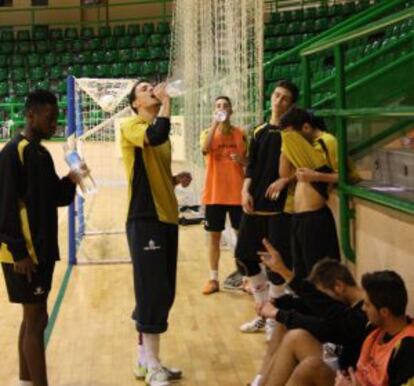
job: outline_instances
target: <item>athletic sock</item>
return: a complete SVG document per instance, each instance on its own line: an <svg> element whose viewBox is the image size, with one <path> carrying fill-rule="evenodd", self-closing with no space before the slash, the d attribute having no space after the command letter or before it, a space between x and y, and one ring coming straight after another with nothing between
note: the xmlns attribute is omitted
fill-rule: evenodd
<svg viewBox="0 0 414 386"><path fill-rule="evenodd" d="M19 386L32 386L34 385L32 381L23 380L19 380Z"/></svg>
<svg viewBox="0 0 414 386"><path fill-rule="evenodd" d="M143 333L143 340L145 353L146 361L148 368L156 368L160 366L159 354L160 340L160 334L153 334Z"/></svg>
<svg viewBox="0 0 414 386"><path fill-rule="evenodd" d="M218 281L218 270L210 270L210 280L213 280Z"/></svg>
<svg viewBox="0 0 414 386"><path fill-rule="evenodd" d="M137 363L145 367L147 366L147 362L146 357L145 350L143 342L143 334L139 332L138 337L137 358Z"/></svg>
<svg viewBox="0 0 414 386"><path fill-rule="evenodd" d="M285 284L280 285L276 285L271 283L269 283L269 297L270 299L274 299L278 298L284 294L285 286L286 288Z"/></svg>
<svg viewBox="0 0 414 386"><path fill-rule="evenodd" d="M253 296L256 303L262 303L268 300L267 282L267 278L265 273L261 272L256 275L249 277L253 292Z"/></svg>

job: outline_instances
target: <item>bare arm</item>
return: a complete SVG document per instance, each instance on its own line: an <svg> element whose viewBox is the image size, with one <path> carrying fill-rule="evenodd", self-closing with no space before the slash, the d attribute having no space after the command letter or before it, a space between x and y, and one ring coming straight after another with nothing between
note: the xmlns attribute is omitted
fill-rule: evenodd
<svg viewBox="0 0 414 386"><path fill-rule="evenodd" d="M324 173L320 172L307 168L298 168L296 171L296 176L298 180L298 181L305 182L323 182L332 183L334 184L338 182L338 173L332 172L334 173Z"/></svg>
<svg viewBox="0 0 414 386"><path fill-rule="evenodd" d="M209 153L211 149L211 143L214 136L214 134L219 125L219 122L215 121L213 121L213 123L211 127L209 129L207 137L205 139L203 144L202 145L202 151L203 155L205 155Z"/></svg>
<svg viewBox="0 0 414 386"><path fill-rule="evenodd" d="M244 181L242 189L242 205L243 209L247 214L251 214L254 210L253 198L250 193L249 189L251 184L252 179L250 178L245 178Z"/></svg>
<svg viewBox="0 0 414 386"><path fill-rule="evenodd" d="M282 152L280 156L279 169L279 174L280 178L286 178L291 179L295 174L295 168L288 159Z"/></svg>

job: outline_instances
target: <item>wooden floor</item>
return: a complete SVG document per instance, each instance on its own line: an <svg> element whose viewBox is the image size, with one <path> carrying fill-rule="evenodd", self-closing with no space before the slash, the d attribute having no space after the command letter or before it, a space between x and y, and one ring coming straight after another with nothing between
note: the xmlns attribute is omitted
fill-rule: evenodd
<svg viewBox="0 0 414 386"><path fill-rule="evenodd" d="M265 349L265 335L248 335L239 332L239 325L253 316L252 299L244 293L223 291L208 297L201 295L201 289L207 276L206 236L201 226L180 227L180 244L177 295L170 319L170 330L162 337L161 354L164 362L184 370L184 379L175 385L232 386L246 385L260 366L260 355ZM136 355L136 345L137 335L130 317L134 302L133 298L131 265L127 264L78 266L74 268L47 350L50 386L121 386L144 385L133 377L132 370ZM0 345L2 356L0 363L0 386L15 386L17 377L17 355L16 340L21 311L19 305L12 305L7 302L3 279L0 279L0 312L1 316ZM49 301L49 309L53 306L66 268L66 262L64 258L58 265L55 276L54 285ZM230 253L225 251L222 256L220 275L222 279L233 270L234 262ZM61 240L63 256L65 251L65 240L62 232Z"/></svg>

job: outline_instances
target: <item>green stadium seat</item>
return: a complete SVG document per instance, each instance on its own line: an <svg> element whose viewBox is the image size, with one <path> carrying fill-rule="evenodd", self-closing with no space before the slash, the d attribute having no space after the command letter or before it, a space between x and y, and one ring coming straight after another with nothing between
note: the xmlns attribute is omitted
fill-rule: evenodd
<svg viewBox="0 0 414 386"><path fill-rule="evenodd" d="M37 25L32 28L32 39L35 40L47 40L48 38L48 36L49 30L47 25Z"/></svg>
<svg viewBox="0 0 414 386"><path fill-rule="evenodd" d="M53 66L50 70L50 78L53 80L59 80L63 78L64 74L62 67L58 66Z"/></svg>
<svg viewBox="0 0 414 386"><path fill-rule="evenodd" d="M308 20L303 21L300 28L300 32L305 33L313 32L314 28L314 21L310 19Z"/></svg>
<svg viewBox="0 0 414 386"><path fill-rule="evenodd" d="M50 66L54 66L57 62L58 58L57 57L54 53L48 53L43 57L44 59L44 64L49 67Z"/></svg>
<svg viewBox="0 0 414 386"><path fill-rule="evenodd" d="M157 71L156 61L146 61L142 63L142 74L147 76L148 75L152 75L156 73Z"/></svg>
<svg viewBox="0 0 414 386"><path fill-rule="evenodd" d="M65 52L60 58L60 64L64 66L67 66L72 64L73 63L72 54L68 53L70 52Z"/></svg>
<svg viewBox="0 0 414 386"><path fill-rule="evenodd" d="M12 76L12 79L15 81L21 81L26 79L25 67L17 67L15 68L13 68L11 72Z"/></svg>
<svg viewBox="0 0 414 386"><path fill-rule="evenodd" d="M6 81L8 78L8 72L7 68L2 67L1 69L0 67L0 81Z"/></svg>
<svg viewBox="0 0 414 386"><path fill-rule="evenodd" d="M132 59L133 61L133 54L132 50L126 49L122 49L118 51L119 60L123 62L130 62Z"/></svg>
<svg viewBox="0 0 414 386"><path fill-rule="evenodd" d="M102 38L110 37L112 34L111 27L109 26L102 26L98 28L98 36Z"/></svg>
<svg viewBox="0 0 414 386"><path fill-rule="evenodd" d="M25 57L22 55L14 54L16 55L11 56L11 65L14 67L21 67L25 65Z"/></svg>
<svg viewBox="0 0 414 386"><path fill-rule="evenodd" d="M162 45L163 47L167 47L169 48L171 44L171 35L162 35Z"/></svg>
<svg viewBox="0 0 414 386"><path fill-rule="evenodd" d="M163 74L163 75L168 73L169 67L169 61L167 60L162 60L164 61L160 61L159 64L158 69L159 73Z"/></svg>
<svg viewBox="0 0 414 386"><path fill-rule="evenodd" d="M0 82L0 97L2 97L2 98L8 95L9 93L9 86L7 82Z"/></svg>
<svg viewBox="0 0 414 386"><path fill-rule="evenodd" d="M142 28L142 33L145 35L150 35L154 33L155 31L155 27L153 23L145 23Z"/></svg>
<svg viewBox="0 0 414 386"><path fill-rule="evenodd" d="M123 64L119 63L113 63L111 66L111 72L112 76L116 78L124 76L124 70L125 66Z"/></svg>
<svg viewBox="0 0 414 386"><path fill-rule="evenodd" d="M69 27L65 29L64 35L65 39L71 40L76 39L78 39L78 32L77 28L73 27Z"/></svg>
<svg viewBox="0 0 414 386"><path fill-rule="evenodd" d="M13 43L8 41L4 41L6 42L1 42L0 47L0 54L4 54L9 55L13 53Z"/></svg>
<svg viewBox="0 0 414 386"><path fill-rule="evenodd" d="M109 37L105 38L103 42L104 42L104 47L109 50L113 50L117 48L117 39L114 37Z"/></svg>
<svg viewBox="0 0 414 386"><path fill-rule="evenodd" d="M316 16L317 12L317 8L315 7L311 7L309 8L305 8L304 11L304 19L306 20L310 19L314 19Z"/></svg>
<svg viewBox="0 0 414 386"><path fill-rule="evenodd" d="M127 64L126 69L126 75L132 77L138 77L140 74L140 64L136 62L131 62Z"/></svg>
<svg viewBox="0 0 414 386"><path fill-rule="evenodd" d="M4 42L9 41L14 41L14 35L12 30L3 30L1 31L0 40Z"/></svg>
<svg viewBox="0 0 414 386"><path fill-rule="evenodd" d="M92 27L82 27L81 32L81 38L86 39L90 39L94 38L95 34L94 32L94 28Z"/></svg>
<svg viewBox="0 0 414 386"><path fill-rule="evenodd" d="M63 33L62 29L58 28L54 28L49 31L49 38L52 40L59 40L63 39Z"/></svg>
<svg viewBox="0 0 414 386"><path fill-rule="evenodd" d="M17 51L22 54L27 54L31 52L32 51L31 42L29 41L20 41L22 42L18 42L17 47Z"/></svg>
<svg viewBox="0 0 414 386"><path fill-rule="evenodd" d="M29 68L28 73L28 75L31 81L36 81L44 79L46 75L45 73L45 69L44 68L39 66L40 67L33 67Z"/></svg>
<svg viewBox="0 0 414 386"><path fill-rule="evenodd" d="M158 34L152 34L151 36L150 34L148 41L148 45L151 47L157 47L162 45L162 35Z"/></svg>
<svg viewBox="0 0 414 386"><path fill-rule="evenodd" d="M141 61L148 60L149 56L150 56L149 51L147 48L141 48L134 51L134 56L135 60Z"/></svg>
<svg viewBox="0 0 414 386"><path fill-rule="evenodd" d="M272 12L270 16L270 20L272 24L278 24L280 20L280 14L277 12Z"/></svg>
<svg viewBox="0 0 414 386"><path fill-rule="evenodd" d="M321 7L317 7L316 12L315 18L323 18L328 16L328 8L324 6L319 6Z"/></svg>
<svg viewBox="0 0 414 386"><path fill-rule="evenodd" d="M86 65L82 65L81 69L81 73L83 77L94 77L95 73L95 66L94 66L90 64L84 64Z"/></svg>
<svg viewBox="0 0 414 386"><path fill-rule="evenodd" d="M50 43L50 47L53 52L57 53L61 53L66 52L66 46L65 41L61 40L51 40Z"/></svg>
<svg viewBox="0 0 414 386"><path fill-rule="evenodd" d="M305 21L303 22L294 21L296 22L291 22L288 26L287 30L286 31L287 34L296 34L303 31L301 31L301 25L306 22Z"/></svg>
<svg viewBox="0 0 414 386"><path fill-rule="evenodd" d="M97 38L92 38L94 39L86 40L84 43L84 48L85 48L89 50L94 51L98 50L102 48L102 43L101 39Z"/></svg>
<svg viewBox="0 0 414 386"><path fill-rule="evenodd" d="M35 52L40 53L45 53L49 51L48 41L36 41L35 44Z"/></svg>
<svg viewBox="0 0 414 386"><path fill-rule="evenodd" d="M114 63L118 61L118 52L115 50L109 50L105 52L105 63Z"/></svg>
<svg viewBox="0 0 414 386"><path fill-rule="evenodd" d="M131 36L135 36L140 34L140 25L138 24L130 24L132 25L128 25L127 30L127 34Z"/></svg>
<svg viewBox="0 0 414 386"><path fill-rule="evenodd" d="M0 67L6 67L8 65L9 61L9 57L5 55L0 55Z"/></svg>
<svg viewBox="0 0 414 386"><path fill-rule="evenodd" d="M276 50L277 46L276 47L277 42L277 38L272 37L272 38L265 39L264 44L264 50L267 51L271 51Z"/></svg>
<svg viewBox="0 0 414 386"><path fill-rule="evenodd" d="M78 53L82 51L83 49L83 41L81 40L76 40L78 39L70 41L72 42L71 47L72 52Z"/></svg>
<svg viewBox="0 0 414 386"><path fill-rule="evenodd" d="M344 3L343 8L343 14L349 16L355 13L355 4L354 2L350 2L348 3Z"/></svg>
<svg viewBox="0 0 414 386"><path fill-rule="evenodd" d="M34 85L35 88L48 90L49 88L50 90L50 84L49 80L41 80L37 82Z"/></svg>
<svg viewBox="0 0 414 386"><path fill-rule="evenodd" d="M110 65L106 64L99 64L96 68L96 76L100 78L107 78L111 76L111 69Z"/></svg>
<svg viewBox="0 0 414 386"><path fill-rule="evenodd" d="M126 30L125 25L115 25L113 29L113 36L118 37L125 36L126 32Z"/></svg>
<svg viewBox="0 0 414 386"><path fill-rule="evenodd" d="M154 59L160 59L164 58L164 49L160 47L153 47L149 49L149 58L153 60Z"/></svg>
<svg viewBox="0 0 414 386"><path fill-rule="evenodd" d="M79 77L83 75L82 70L82 66L77 64L73 64L75 65L70 65L67 69L67 73L68 75L72 75L76 77Z"/></svg>
<svg viewBox="0 0 414 386"><path fill-rule="evenodd" d="M170 24L167 22L159 22L157 26L157 33L160 34L169 34L170 32Z"/></svg>
<svg viewBox="0 0 414 386"><path fill-rule="evenodd" d="M91 59L91 63L100 64L105 62L105 51L93 51L92 54Z"/></svg>
<svg viewBox="0 0 414 386"><path fill-rule="evenodd" d="M273 24L266 24L264 28L264 35L265 39L266 37L270 37L274 35L274 28Z"/></svg>
<svg viewBox="0 0 414 386"><path fill-rule="evenodd" d="M320 32L326 30L329 26L329 19L327 18L316 19L314 26L314 31L316 32Z"/></svg>
<svg viewBox="0 0 414 386"><path fill-rule="evenodd" d="M30 41L30 31L28 30L21 30L17 31L17 41Z"/></svg>
<svg viewBox="0 0 414 386"><path fill-rule="evenodd" d="M120 38L119 36L117 43L117 47L118 49L122 49L131 48L131 40L130 36L121 36Z"/></svg>
<svg viewBox="0 0 414 386"><path fill-rule="evenodd" d="M133 47L137 48L141 48L146 46L147 38L147 36L143 35L137 35L133 40Z"/></svg>
<svg viewBox="0 0 414 386"><path fill-rule="evenodd" d="M18 96L23 97L27 95L29 91L29 88L27 83L25 82L18 82L14 84L14 91L17 97Z"/></svg>

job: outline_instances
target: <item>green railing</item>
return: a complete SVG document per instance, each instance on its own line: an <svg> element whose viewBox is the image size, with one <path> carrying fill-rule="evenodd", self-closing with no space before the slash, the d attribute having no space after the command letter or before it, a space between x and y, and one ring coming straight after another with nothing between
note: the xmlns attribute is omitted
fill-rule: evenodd
<svg viewBox="0 0 414 386"><path fill-rule="evenodd" d="M174 0L136 0L117 3L104 2L101 4L97 4L73 6L58 6L54 7L44 6L40 6L27 8L9 7L0 7L0 15L7 14L9 15L18 14L20 19L30 19L29 23L18 23L3 21L0 28L11 27L19 29L26 27L32 27L36 25L41 25L46 24L50 26L65 26L76 25L80 26L89 25L106 25L119 23L132 22L134 23L148 21L167 21L172 17L168 5L172 4ZM144 16L134 15L134 17L122 18L118 18L111 14L111 11L141 5L161 5L160 13L156 16ZM70 21L49 20L45 23L41 16L47 13L56 12L55 17L59 20L59 12L67 12L70 11L78 11L74 17L78 20ZM96 15L88 15L88 20L84 19L84 13L89 10L96 10ZM92 16L93 20L89 20Z"/></svg>
<svg viewBox="0 0 414 386"><path fill-rule="evenodd" d="M339 179L340 216L342 248L347 258L354 261L356 257L351 242L350 222L354 217L354 211L350 207L350 198L356 197L407 213L414 214L414 203L403 199L367 189L363 187L348 185L346 172L348 155L364 151L370 146L406 129L414 120L414 106L395 107L347 108L346 101L347 93L354 88L370 81L374 81L378 74L367 74L359 80L350 85L346 85L346 76L344 55L345 45L352 40L374 33L395 24L414 17L414 6L406 10L367 25L352 32L325 39L309 46L301 52L304 77L303 87L305 106L310 108L312 88L311 82L310 63L311 57L327 50L333 50L335 62L334 89L334 96L330 97L335 101L335 108L318 111L322 116L335 118L338 143ZM351 151L348 151L347 134L347 119L353 117L401 117L403 121L363 142L354 147ZM384 66L380 71L390 73L403 61L414 61L413 52L404 55L397 60ZM408 74L407 82L412 74ZM380 91L386 94L386 89Z"/></svg>

